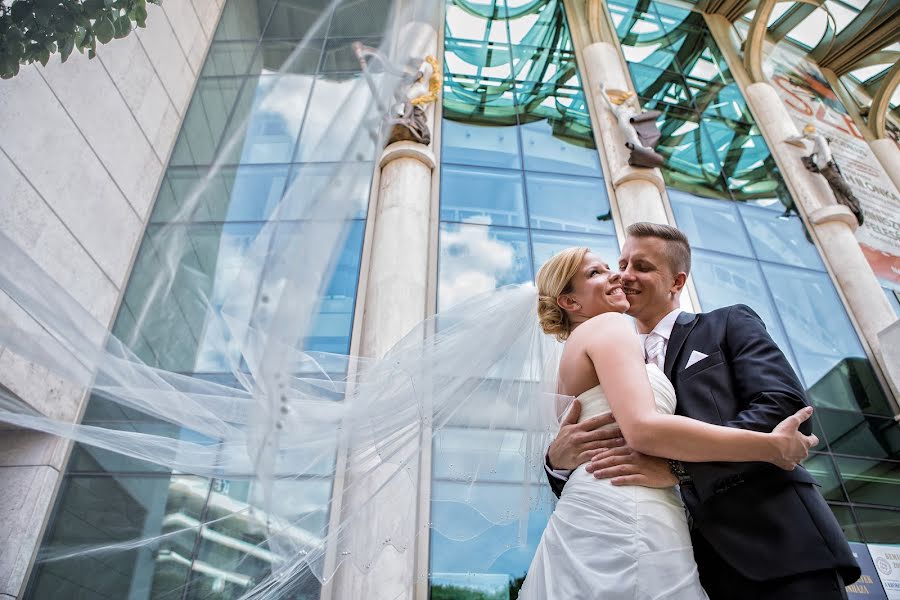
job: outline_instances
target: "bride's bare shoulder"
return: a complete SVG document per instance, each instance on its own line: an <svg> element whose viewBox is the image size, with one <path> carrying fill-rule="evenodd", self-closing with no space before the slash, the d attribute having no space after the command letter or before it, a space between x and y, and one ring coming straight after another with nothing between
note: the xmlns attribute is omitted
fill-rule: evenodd
<svg viewBox="0 0 900 600"><path fill-rule="evenodd" d="M615 312L608 312L592 317L574 329L569 340L581 344L591 342L595 342L599 339L618 338L625 335L632 335L634 331L633 325L626 315Z"/></svg>

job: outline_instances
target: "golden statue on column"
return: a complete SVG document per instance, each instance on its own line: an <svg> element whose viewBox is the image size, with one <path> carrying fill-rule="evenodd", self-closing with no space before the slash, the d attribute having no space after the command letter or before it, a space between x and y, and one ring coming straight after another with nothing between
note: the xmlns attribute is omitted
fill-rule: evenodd
<svg viewBox="0 0 900 600"><path fill-rule="evenodd" d="M438 99L442 84L442 79L437 60L434 56L429 55L424 58L415 72L397 72L377 49L366 46L356 41L353 46L364 75L372 83L369 77L369 58L376 58L384 69L401 77L401 84L396 91L393 105L385 109L386 116L385 120L387 145L399 141L411 141L428 146L431 142L431 133L428 125L425 107Z"/></svg>
<svg viewBox="0 0 900 600"><path fill-rule="evenodd" d="M662 113L656 110L639 112L631 101L635 96L634 91L608 90L605 85L601 85L601 95L609 109L616 117L619 128L625 140L625 145L630 151L628 165L635 167L653 168L662 166L665 158L654 149L662 136L656 124L656 120Z"/></svg>

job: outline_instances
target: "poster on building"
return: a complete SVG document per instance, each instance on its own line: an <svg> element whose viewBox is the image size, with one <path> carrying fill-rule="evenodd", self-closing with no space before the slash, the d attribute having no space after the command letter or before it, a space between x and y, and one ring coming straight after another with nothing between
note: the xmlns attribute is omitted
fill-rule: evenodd
<svg viewBox="0 0 900 600"><path fill-rule="evenodd" d="M766 46L766 72L799 130L811 124L829 140L831 151L843 177L860 203L865 217L865 223L857 230L856 237L868 261L884 287L900 290L900 194L819 68L796 49L786 43Z"/></svg>
<svg viewBox="0 0 900 600"><path fill-rule="evenodd" d="M888 600L880 579L878 573L866 544L855 542L849 543L854 555L858 562L862 572L860 578L851 585L846 586L848 600Z"/></svg>
<svg viewBox="0 0 900 600"><path fill-rule="evenodd" d="M868 544L868 549L876 570L887 596L888 600L900 600L900 545L888 545Z"/></svg>

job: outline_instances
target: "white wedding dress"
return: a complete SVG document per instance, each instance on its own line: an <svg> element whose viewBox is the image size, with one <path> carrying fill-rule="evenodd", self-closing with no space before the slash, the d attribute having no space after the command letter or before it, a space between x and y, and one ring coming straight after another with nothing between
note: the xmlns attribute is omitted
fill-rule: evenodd
<svg viewBox="0 0 900 600"><path fill-rule="evenodd" d="M674 600L705 600L707 596L700 585L683 504L674 488L658 489L636 486L614 487L609 480L597 480L580 465L571 475L543 534L519 596L523 600L579 600L602 599L641 600L659 599ZM658 412L665 414L674 414L676 399L671 383L655 365L648 365L647 369ZM611 411L604 393L599 385L577 396L582 404L581 420Z"/></svg>

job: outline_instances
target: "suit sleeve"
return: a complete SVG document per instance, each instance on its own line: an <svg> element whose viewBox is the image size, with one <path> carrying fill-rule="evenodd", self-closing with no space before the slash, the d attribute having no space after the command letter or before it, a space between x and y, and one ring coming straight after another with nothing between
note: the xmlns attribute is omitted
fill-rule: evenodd
<svg viewBox="0 0 900 600"><path fill-rule="evenodd" d="M545 453L545 459L544 470L552 491L559 498L567 481L568 477L564 478L550 467L549 459L549 455Z"/></svg>
<svg viewBox="0 0 900 600"><path fill-rule="evenodd" d="M764 432L770 432L784 419L809 404L803 387L787 359L769 335L762 320L752 309L744 305L735 305L729 313L726 325L726 343L730 354L735 394L745 406L726 426ZM802 432L809 435L812 429L811 421L807 421L801 427Z"/></svg>
<svg viewBox="0 0 900 600"><path fill-rule="evenodd" d="M762 320L753 310L744 305L736 305L728 312L723 350L730 364L734 396L740 409L731 419L722 423L726 426L769 433L783 420L808 404L803 387L787 359L769 335ZM744 483L748 479L760 476L811 483L816 482L802 466L788 472L768 463L758 462L733 463L709 462L705 463L685 463L685 468L693 479L695 491L701 501ZM808 419L799 429L806 435L811 433L812 425Z"/></svg>

